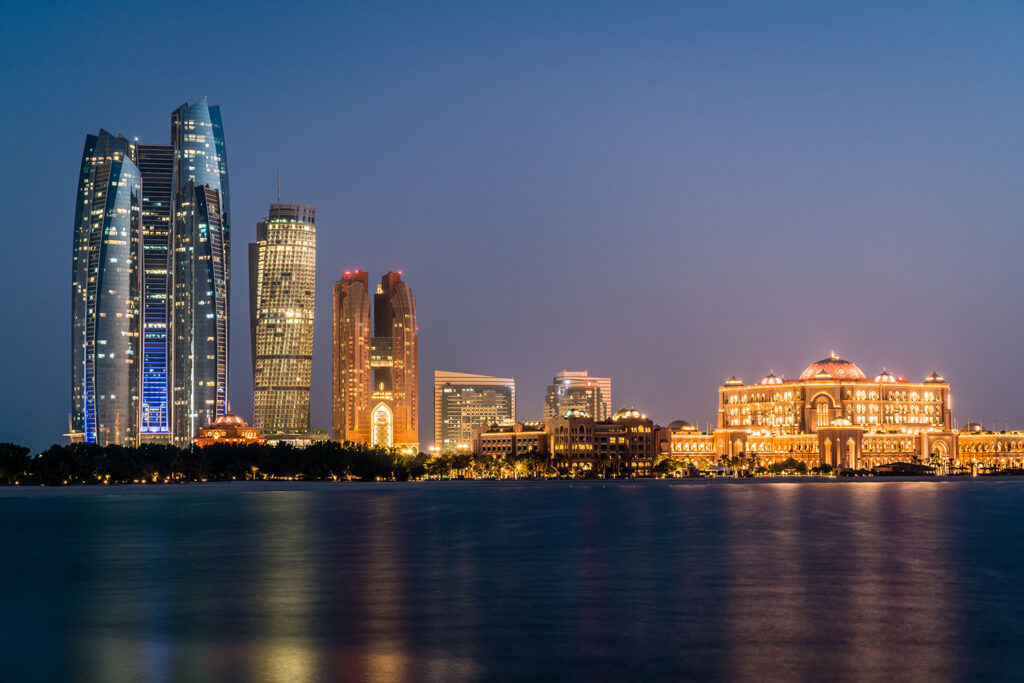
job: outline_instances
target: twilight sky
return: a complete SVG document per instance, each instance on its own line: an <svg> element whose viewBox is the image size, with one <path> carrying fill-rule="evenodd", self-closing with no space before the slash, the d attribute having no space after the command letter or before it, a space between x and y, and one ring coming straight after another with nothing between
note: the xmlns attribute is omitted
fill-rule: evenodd
<svg viewBox="0 0 1024 683"><path fill-rule="evenodd" d="M0 318L5 326L0 356L0 439L42 449L66 432L69 407L70 272L75 189L84 136L102 128L150 143L168 143L170 111L205 94L223 110L232 196L233 252L231 398L234 411L252 418L245 247L275 196L276 165L283 167L283 200L317 206L319 247L313 426L330 427L330 285L345 269L369 269L373 283L389 268L402 269L417 299L420 331L420 438L424 448L432 442L432 377L435 369L515 376L521 418L539 418L544 388L556 371L582 369L612 377L614 406L635 405L659 420L714 421L718 385L732 373L752 382L770 371L792 377L832 348L873 376L883 366L917 380L936 369L952 382L955 417L1023 428L1022 183L1024 179L1024 4L1017 2L649 2L488 2L246 3L45 3L0 3L0 125L4 131L0 178L6 248L0 251Z"/></svg>

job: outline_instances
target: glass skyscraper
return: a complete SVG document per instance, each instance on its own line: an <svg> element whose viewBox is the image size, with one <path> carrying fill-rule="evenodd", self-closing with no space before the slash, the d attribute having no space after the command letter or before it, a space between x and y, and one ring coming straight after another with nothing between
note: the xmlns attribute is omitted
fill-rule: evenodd
<svg viewBox="0 0 1024 683"><path fill-rule="evenodd" d="M134 160L135 148L128 140L101 130L99 135L88 135L82 156L76 206L73 251L72 293L72 384L71 439L97 444L134 443L138 433L139 396L138 387L139 364L140 283L137 254L140 244L141 208L141 174Z"/></svg>
<svg viewBox="0 0 1024 683"><path fill-rule="evenodd" d="M298 435L309 431L310 413L310 396L314 319L316 254L315 208L311 206L275 203L270 206L269 217L257 224L257 242L249 244L250 316L254 386L254 427L262 429L265 435Z"/></svg>
<svg viewBox="0 0 1024 683"><path fill-rule="evenodd" d="M226 154L220 110L203 99L195 104L182 106L171 114L171 145L140 145L104 131L87 137L81 164L75 216L72 285L72 401L70 421L70 439L92 443L135 443L147 440L189 442L196 432L227 411L230 262L230 229Z"/></svg>
<svg viewBox="0 0 1024 683"><path fill-rule="evenodd" d="M193 105L183 105L172 114L172 138L174 153L175 214L173 224L171 266L173 307L171 367L172 371L172 436L177 443L188 443L199 429L208 425L228 410L230 239L230 217L226 151L219 107L209 105L205 98Z"/></svg>

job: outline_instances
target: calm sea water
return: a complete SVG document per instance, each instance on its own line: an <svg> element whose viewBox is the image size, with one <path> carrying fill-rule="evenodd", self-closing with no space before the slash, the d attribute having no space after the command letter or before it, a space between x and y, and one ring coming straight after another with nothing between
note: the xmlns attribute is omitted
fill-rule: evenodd
<svg viewBox="0 0 1024 683"><path fill-rule="evenodd" d="M382 680L565 680L698 678L723 680L1018 679L1024 676L1024 482L1019 480L889 481L857 482L432 483L247 485L0 490L0 677L4 680Z"/></svg>

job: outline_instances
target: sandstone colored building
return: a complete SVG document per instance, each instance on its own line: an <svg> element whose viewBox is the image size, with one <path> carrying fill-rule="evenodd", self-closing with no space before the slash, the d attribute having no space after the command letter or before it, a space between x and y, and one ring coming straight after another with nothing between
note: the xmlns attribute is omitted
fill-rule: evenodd
<svg viewBox="0 0 1024 683"><path fill-rule="evenodd" d="M719 388L717 427L709 435L681 420L668 426L668 440L670 456L700 464L716 464L728 458L744 457L765 465L793 458L810 464L847 468L866 469L895 462L916 462L946 469L954 467L998 467L1019 466L1024 460L1024 432L991 433L972 423L959 430L953 427L949 383L936 372L918 383L884 370L869 379L858 366L833 354L808 366L797 379L786 379L771 373L755 384L746 384L733 376Z"/></svg>

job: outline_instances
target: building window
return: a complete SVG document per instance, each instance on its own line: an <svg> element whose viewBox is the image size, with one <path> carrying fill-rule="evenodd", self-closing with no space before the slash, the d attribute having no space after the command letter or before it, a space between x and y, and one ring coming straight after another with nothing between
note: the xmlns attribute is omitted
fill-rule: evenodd
<svg viewBox="0 0 1024 683"><path fill-rule="evenodd" d="M828 404L824 401L819 401L816 405L816 423L818 427L823 427L829 425L828 412Z"/></svg>

